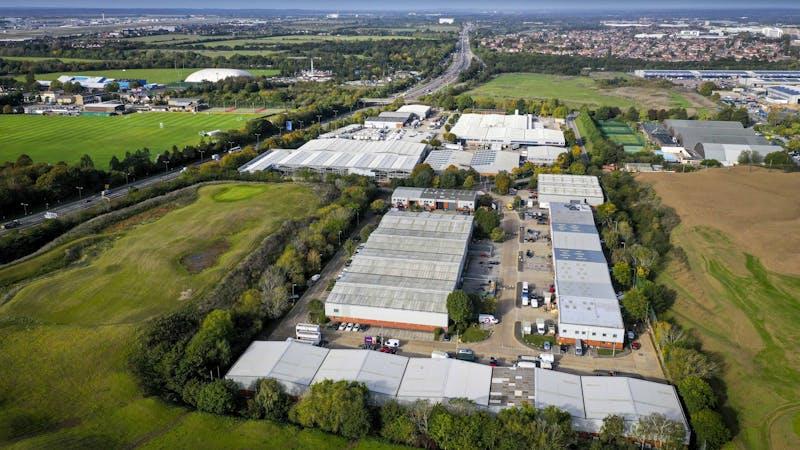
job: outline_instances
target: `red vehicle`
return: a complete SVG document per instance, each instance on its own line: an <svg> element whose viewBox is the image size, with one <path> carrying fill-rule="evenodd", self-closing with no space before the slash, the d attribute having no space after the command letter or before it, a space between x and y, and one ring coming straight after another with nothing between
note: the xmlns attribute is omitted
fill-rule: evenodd
<svg viewBox="0 0 800 450"><path fill-rule="evenodd" d="M641 346L640 342L636 341L638 342L632 342L631 344L631 348L634 350L638 350L642 347Z"/></svg>
<svg viewBox="0 0 800 450"><path fill-rule="evenodd" d="M555 286L552 284L551 283L549 290L550 293L555 293Z"/></svg>
<svg viewBox="0 0 800 450"><path fill-rule="evenodd" d="M498 365L497 359L494 357L490 357L489 365L492 367L497 367Z"/></svg>

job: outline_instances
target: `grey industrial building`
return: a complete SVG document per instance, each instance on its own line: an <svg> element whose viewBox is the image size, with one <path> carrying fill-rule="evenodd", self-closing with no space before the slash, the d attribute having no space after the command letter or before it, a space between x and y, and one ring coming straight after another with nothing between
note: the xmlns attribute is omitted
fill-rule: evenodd
<svg viewBox="0 0 800 450"><path fill-rule="evenodd" d="M394 190L391 199L391 203L392 207L401 208L412 208L417 207L429 210L442 210L470 212L475 210L477 199L477 191L469 190L462 190L431 188L399 187Z"/></svg>
<svg viewBox="0 0 800 450"><path fill-rule="evenodd" d="M604 202L604 195L599 183L598 178L594 176L580 175L544 174L539 174L537 180L538 199L540 206L546 208L551 203L564 203L577 202L587 204L593 206L598 206Z"/></svg>
<svg viewBox="0 0 800 450"><path fill-rule="evenodd" d="M429 331L448 327L447 296L459 286L473 227L473 216L460 214L390 211L385 214L376 230L371 234L363 249L353 257L351 264L334 286L325 303L325 314L333 320L369 324L378 326Z"/></svg>
<svg viewBox="0 0 800 450"><path fill-rule="evenodd" d="M782 151L782 147L769 144L765 138L756 134L752 128L745 128L739 121L717 121L677 120L672 119L664 121L664 126L681 146L691 153L697 154L700 159L714 159L727 166L738 164L738 158L743 151L750 151L760 154L762 157L771 152Z"/></svg>
<svg viewBox="0 0 800 450"><path fill-rule="evenodd" d="M541 145L564 146L565 140L563 131L545 128L533 115L527 115L475 114L469 113L461 115L451 131L461 141L466 144L482 144L508 146L528 146Z"/></svg>
<svg viewBox="0 0 800 450"><path fill-rule="evenodd" d="M472 168L481 175L495 175L502 171L510 173L514 169L520 167L520 153L516 151L507 151L496 149L481 149L471 152L460 150L444 149L430 152L424 163L430 165L435 171L440 172L446 170L449 166L454 166L460 169Z"/></svg>
<svg viewBox="0 0 800 450"><path fill-rule="evenodd" d="M604 417L613 414L622 416L625 422L625 432L630 435L634 424L643 417L656 412L682 424L687 430L686 442L689 442L689 427L675 388L670 385L625 377L583 376L552 370L512 367L497 367L451 359L412 358L367 350L322 348L289 340L285 341L254 341L224 376L239 385L242 390L254 391L259 379L274 378L293 396L302 395L312 384L327 380L344 380L364 383L376 405L391 399L406 403L422 400L434 403L446 403L452 399L465 398L472 401L479 408L493 412L525 404L540 408L555 406L568 412L577 431L593 434L599 433Z"/></svg>
<svg viewBox="0 0 800 450"><path fill-rule="evenodd" d="M426 144L398 140L386 141L368 141L335 138L331 139L313 139L296 150L280 149L271 150L257 157L240 168L240 172L253 172L267 170L275 170L290 174L302 169L306 169L316 173L355 174L374 177L380 181L396 178L406 178L410 175L415 165L422 161L431 148Z"/></svg>

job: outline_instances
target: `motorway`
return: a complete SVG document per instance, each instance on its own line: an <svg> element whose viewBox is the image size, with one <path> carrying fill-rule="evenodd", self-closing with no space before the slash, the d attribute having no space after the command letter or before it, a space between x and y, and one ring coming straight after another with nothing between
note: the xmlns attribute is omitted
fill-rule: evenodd
<svg viewBox="0 0 800 450"><path fill-rule="evenodd" d="M462 29L457 46L457 51L453 54L451 64L443 74L431 80L425 81L403 93L397 94L396 97L402 97L406 100L414 100L424 95L437 91L450 84L457 82L459 74L468 68L474 56L471 50L469 36L472 26L468 22ZM57 213L59 217L95 206L98 202L120 197L126 195L131 188L140 188L176 178L181 172L176 170L131 183L115 189L105 198L98 193L73 202L50 208L49 211ZM46 220L44 216L45 210L16 219L21 223L16 229L25 228L39 224ZM362 108L322 122L324 123L344 118L366 108ZM2 218L4 223L12 219ZM6 230L0 230L0 235L6 232Z"/></svg>

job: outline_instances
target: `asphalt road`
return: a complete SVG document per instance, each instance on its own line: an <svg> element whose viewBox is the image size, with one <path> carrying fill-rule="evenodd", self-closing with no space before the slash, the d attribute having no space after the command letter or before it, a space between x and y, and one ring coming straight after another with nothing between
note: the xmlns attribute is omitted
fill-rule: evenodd
<svg viewBox="0 0 800 450"><path fill-rule="evenodd" d="M468 68L474 56L471 50L469 36L472 26L468 23L462 28L457 46L457 52L452 55L453 61L443 74L432 80L420 84L399 95L403 97L407 100L414 100L429 93L435 92L448 85L457 81L459 74Z"/></svg>

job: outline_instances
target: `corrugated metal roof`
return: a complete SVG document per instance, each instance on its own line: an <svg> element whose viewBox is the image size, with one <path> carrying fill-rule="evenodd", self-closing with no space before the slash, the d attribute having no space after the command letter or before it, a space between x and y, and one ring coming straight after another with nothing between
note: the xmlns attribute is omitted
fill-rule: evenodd
<svg viewBox="0 0 800 450"><path fill-rule="evenodd" d="M534 128L534 118L529 115L474 114L462 114L456 124L450 131L459 138L476 141L527 144L534 145L538 144L545 145L564 145L564 136L562 131L543 128Z"/></svg>
<svg viewBox="0 0 800 450"><path fill-rule="evenodd" d="M399 398L416 399L441 399L466 398L480 405L488 406L492 372L490 366L453 359L437 359L411 358L408 363L405 374L397 394Z"/></svg>
<svg viewBox="0 0 800 450"><path fill-rule="evenodd" d="M312 346L292 341L254 341L226 374L226 377L236 378L243 377L274 378L281 381L303 385L310 385L312 380L323 361L329 350L325 348Z"/></svg>
<svg viewBox="0 0 800 450"><path fill-rule="evenodd" d="M410 358L402 356L368 350L335 349L330 351L314 377L314 383L327 379L335 381L346 380L364 383L371 392L391 396L396 395Z"/></svg>

